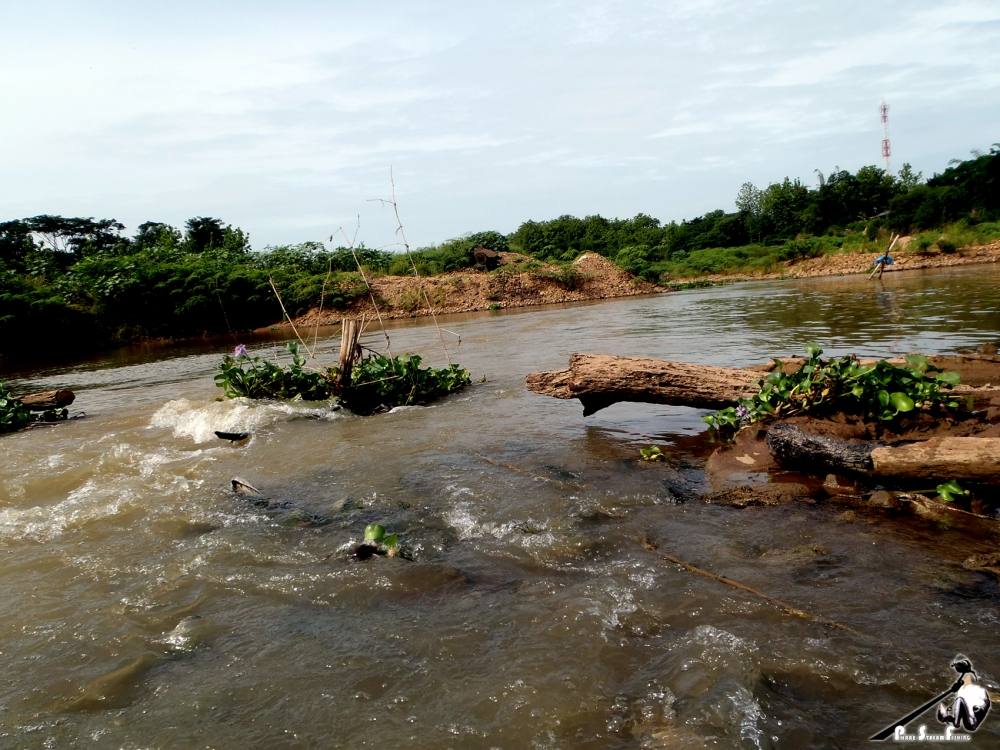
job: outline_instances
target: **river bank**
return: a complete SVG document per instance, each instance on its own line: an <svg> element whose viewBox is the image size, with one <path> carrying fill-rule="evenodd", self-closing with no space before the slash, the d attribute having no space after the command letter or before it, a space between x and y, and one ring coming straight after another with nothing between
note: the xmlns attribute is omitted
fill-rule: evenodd
<svg viewBox="0 0 1000 750"><path fill-rule="evenodd" d="M865 274L871 270L873 257L870 252L852 253L844 252L807 259L785 262L779 270L757 274L713 274L680 278L658 285L631 275L606 258L595 253L584 253L568 267L544 263L516 253L501 253L501 267L497 271L471 270L453 272L434 277L383 276L369 278L372 294L358 299L346 309L314 309L294 320L296 326L334 325L344 317L364 315L371 318L378 314L385 319L416 318L423 316L529 307L550 304L608 299L662 293L682 288L741 282ZM955 267L973 264L991 264L1000 262L1000 241L989 244L962 248L951 253L902 251L895 254L895 264L886 269L887 275L905 271ZM288 326L287 321L276 325Z"/></svg>

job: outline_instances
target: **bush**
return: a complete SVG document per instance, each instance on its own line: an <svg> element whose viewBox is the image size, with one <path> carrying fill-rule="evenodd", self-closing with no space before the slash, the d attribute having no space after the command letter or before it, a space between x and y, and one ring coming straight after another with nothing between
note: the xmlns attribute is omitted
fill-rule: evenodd
<svg viewBox="0 0 1000 750"><path fill-rule="evenodd" d="M575 290L582 286L586 279L586 275L582 273L571 263L562 263L556 265L555 270L539 271L535 272L536 277L542 279L552 282L564 289L570 291Z"/></svg>

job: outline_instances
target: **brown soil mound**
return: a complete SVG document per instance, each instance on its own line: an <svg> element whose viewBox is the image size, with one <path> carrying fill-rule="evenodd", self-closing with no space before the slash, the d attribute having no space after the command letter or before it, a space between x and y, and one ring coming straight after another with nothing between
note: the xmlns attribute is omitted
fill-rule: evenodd
<svg viewBox="0 0 1000 750"><path fill-rule="evenodd" d="M568 268L547 264L520 254L503 252L499 269L490 272L472 269L419 279L411 276L383 276L370 279L373 294L383 318L402 318L429 315L431 308L438 314L521 307L544 304L603 299L654 293L662 290L654 285L632 276L602 256L591 253L583 254ZM373 316L375 312L371 297L366 295L353 303L347 311L313 310L297 320L297 324L331 324L348 314Z"/></svg>

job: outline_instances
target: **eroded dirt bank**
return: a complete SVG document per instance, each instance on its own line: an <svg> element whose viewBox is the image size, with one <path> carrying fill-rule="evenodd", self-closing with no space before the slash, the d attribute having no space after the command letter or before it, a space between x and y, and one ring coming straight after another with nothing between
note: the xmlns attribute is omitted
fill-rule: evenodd
<svg viewBox="0 0 1000 750"><path fill-rule="evenodd" d="M495 271L469 270L418 279L410 276L388 276L369 278L374 299L383 318L403 318L429 315L431 306L435 314L444 314L634 296L662 291L660 287L630 275L602 256L592 253L581 255L567 270L514 253L501 253L501 266ZM346 315L375 316L375 307L371 296L365 295L345 310L313 310L297 320L297 324L328 324L337 322Z"/></svg>

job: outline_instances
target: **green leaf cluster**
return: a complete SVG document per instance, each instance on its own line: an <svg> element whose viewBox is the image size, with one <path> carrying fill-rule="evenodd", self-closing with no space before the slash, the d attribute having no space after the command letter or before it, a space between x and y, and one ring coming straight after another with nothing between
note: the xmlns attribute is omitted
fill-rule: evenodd
<svg viewBox="0 0 1000 750"><path fill-rule="evenodd" d="M324 400L332 396L333 384L328 372L309 371L305 369L306 360L300 355L297 342L287 342L286 347L293 359L288 367L255 356L243 355L237 356L227 355L220 364L214 378L216 385L222 388L227 398L244 397L254 399L281 399Z"/></svg>
<svg viewBox="0 0 1000 750"><path fill-rule="evenodd" d="M784 373L781 361L775 361L775 369L763 378L755 395L704 418L711 428L721 431L734 431L744 424L808 413L813 414L840 411L858 415L865 419L887 422L920 409L955 409L960 405L948 391L960 381L958 373L935 368L923 355L908 355L905 366L896 366L882 360L872 364L861 364L854 355L824 360L820 346L812 344L807 347L808 359L802 367L791 373Z"/></svg>
<svg viewBox="0 0 1000 750"><path fill-rule="evenodd" d="M422 359L417 355L407 355L392 357L381 355L372 355L358 362L353 368L350 386L340 394L341 402L354 413L366 415L400 406L425 404L463 388L471 383L470 373L455 363L443 368L420 367Z"/></svg>
<svg viewBox="0 0 1000 750"><path fill-rule="evenodd" d="M218 366L214 380L228 398L325 400L337 395L345 407L358 414L367 415L405 405L422 405L459 390L471 383L470 373L455 363L444 368L421 367L421 358L417 355L390 357L374 354L360 360L353 366L350 385L337 390L337 369L309 370L296 342L289 342L286 346L292 358L291 363L286 366L247 354L240 346L234 355L226 355Z"/></svg>
<svg viewBox="0 0 1000 750"><path fill-rule="evenodd" d="M661 449L657 446L650 446L639 449L642 460L650 462L662 460L664 459L664 455Z"/></svg>
<svg viewBox="0 0 1000 750"><path fill-rule="evenodd" d="M30 410L26 408L20 400L13 397L4 385L0 382L0 433L11 432L21 429L35 420Z"/></svg>
<svg viewBox="0 0 1000 750"><path fill-rule="evenodd" d="M375 546L382 552L390 556L396 556L399 546L398 533L387 533L385 528L381 525L376 523L371 523L366 526L364 532L364 542Z"/></svg>
<svg viewBox="0 0 1000 750"><path fill-rule="evenodd" d="M936 488L938 495L937 499L942 502L949 503L960 497L964 497L970 495L969 491L961 487L956 480L950 480L938 485Z"/></svg>

